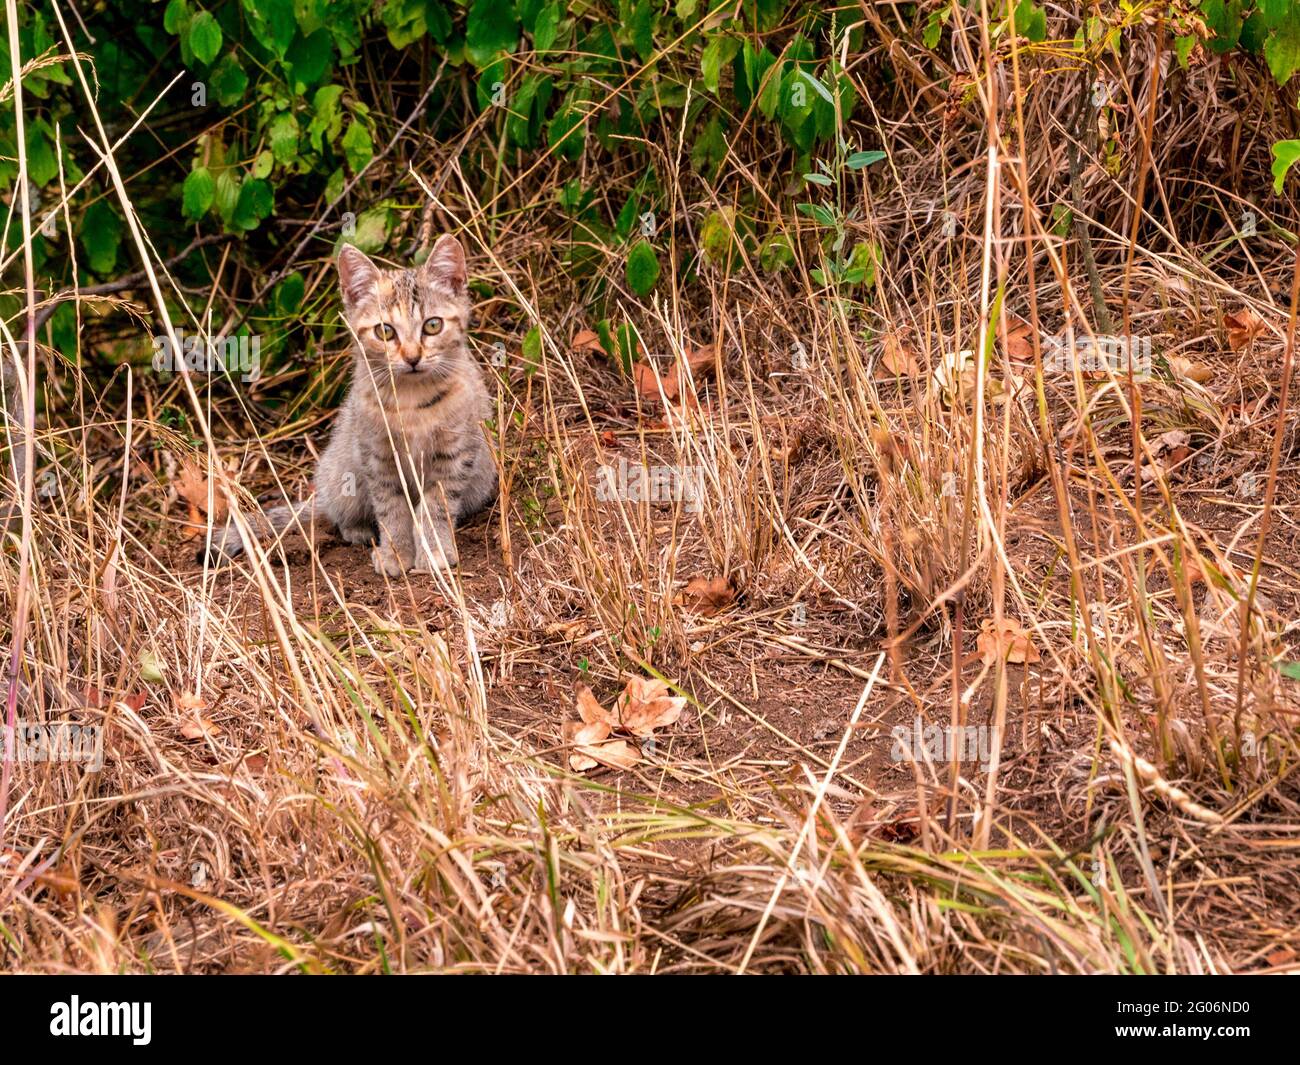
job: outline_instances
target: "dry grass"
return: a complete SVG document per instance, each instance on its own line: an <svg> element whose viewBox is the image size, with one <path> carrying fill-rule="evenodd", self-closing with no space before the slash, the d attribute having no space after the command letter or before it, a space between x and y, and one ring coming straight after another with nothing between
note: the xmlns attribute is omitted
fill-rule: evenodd
<svg viewBox="0 0 1300 1065"><path fill-rule="evenodd" d="M505 492L490 522L469 531L463 581L378 584L359 555L269 544L230 575L196 567L173 482L192 453L232 506L304 484L326 413L307 400L270 415L258 398L344 372L336 352L256 386L119 374L108 388L82 374L91 353L35 351L42 405L31 476L7 484L21 502L0 565L4 615L26 639L9 704L20 720L96 722L106 734L103 770L64 763L14 768L0 842L0 953L5 969L52 971L905 972L1219 972L1297 967L1297 696L1277 665L1296 654L1296 435L1284 398L1298 218L1292 199L1267 196L1267 145L1287 132L1258 117L1271 90L1253 69L1229 79L1203 55L1186 74L1155 61L1155 29L1124 60L1091 56L1115 93L1105 119L1122 164L1112 176L1084 143L1083 201L1073 199L1068 164L1079 99L1097 75L1051 48L995 54L977 24L957 28L947 104L918 51L913 79L881 83L882 43L848 62L866 100L850 136L891 153L882 167L837 178L848 234L883 248L876 286L834 297L811 280L822 253L806 218L785 217L797 262L774 276L743 252L732 269L692 264L703 217L737 207L772 225L788 159L740 134L718 180L702 184L678 142L660 145L677 255L652 301L618 300L667 381L686 348L716 341L719 360L687 388L699 404L642 394L606 360L570 347L591 292L562 278L551 159L476 191L460 180L453 147L405 138L415 183L393 163L374 182L434 196L431 218L461 226L495 295L480 306L480 341L510 351L495 427ZM660 674L691 700L688 713L631 772L571 773L559 734L579 677L610 694L627 674ZM1085 216L1111 320L1157 342L1152 378L1053 372L1036 341L1026 353L1011 312L1049 332L1102 333L1079 236L1053 232L1057 205ZM597 466L619 461L704 470L700 506L598 498ZM945 757L891 763L889 729L914 722L994 729L990 766ZM984 664L976 648L982 623L1005 618L1028 631L1041 661ZM731 580L737 601L714 617L691 612L678 597L693 576ZM330 265L310 263L308 306L323 316L333 304ZM531 325L542 328L545 358L534 375L514 355ZM1223 318L1250 307L1261 333L1238 346ZM610 168L605 185L615 212L638 175ZM1232 234L1246 196L1262 220L1249 241ZM914 362L897 375L883 353L898 341ZM11 401L12 454L23 464L23 435ZM159 304L145 286L128 297L144 315ZM863 8L881 42L900 32ZM604 280L621 285L622 263L611 253Z"/></svg>

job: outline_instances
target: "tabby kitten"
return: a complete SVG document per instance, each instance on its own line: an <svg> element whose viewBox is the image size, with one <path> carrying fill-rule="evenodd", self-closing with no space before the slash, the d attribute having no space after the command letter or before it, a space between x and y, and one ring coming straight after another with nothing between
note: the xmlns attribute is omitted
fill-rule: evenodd
<svg viewBox="0 0 1300 1065"><path fill-rule="evenodd" d="M329 523L348 544L371 543L374 571L394 577L407 570L431 572L439 565L458 565L453 527L493 503L497 492L497 471L480 423L492 413L480 370L466 346L470 311L464 251L453 235L443 235L421 267L411 270L382 270L357 248L344 245L337 259L345 320L356 341L352 383L316 472L314 496L303 504L269 510L265 521L277 532L296 520ZM243 549L238 533L230 525L215 549L229 558Z"/></svg>

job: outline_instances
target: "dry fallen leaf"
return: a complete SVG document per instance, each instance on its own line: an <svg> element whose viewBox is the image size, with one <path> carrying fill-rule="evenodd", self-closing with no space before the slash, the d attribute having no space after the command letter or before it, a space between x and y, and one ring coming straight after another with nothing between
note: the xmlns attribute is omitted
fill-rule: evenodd
<svg viewBox="0 0 1300 1065"><path fill-rule="evenodd" d="M598 336L594 331L585 329L577 332L572 338L571 345L576 353L596 352L602 355L607 355Z"/></svg>
<svg viewBox="0 0 1300 1065"><path fill-rule="evenodd" d="M885 335L882 344L882 353L873 375L878 378L886 378L898 376L915 376L919 370L918 361L904 334L900 332L890 332Z"/></svg>
<svg viewBox="0 0 1300 1065"><path fill-rule="evenodd" d="M606 710L599 702L589 686L580 682L576 687L576 697L577 707L583 722L588 725L603 723L612 726L618 720Z"/></svg>
<svg viewBox="0 0 1300 1065"><path fill-rule="evenodd" d="M636 361L631 368L635 386L639 394L647 398L659 398L661 383L663 396L670 401L685 393L689 402L695 400L690 386L692 381L697 381L714 369L716 362L716 345L710 344L697 348L683 350L683 361L676 363L674 373L661 375L649 361ZM686 370L688 366L690 373L689 380Z"/></svg>
<svg viewBox="0 0 1300 1065"><path fill-rule="evenodd" d="M183 738L190 740L197 740L209 736L219 735L223 730L208 718L196 716L183 722L180 727L180 732Z"/></svg>
<svg viewBox="0 0 1300 1065"><path fill-rule="evenodd" d="M679 719L687 701L685 697L671 696L667 684L656 678L642 678L634 677L629 680L615 707L618 723L625 730L639 737L649 737L655 728L669 726Z"/></svg>
<svg viewBox="0 0 1300 1065"><path fill-rule="evenodd" d="M737 590L729 579L721 577L710 578L696 577L690 580L685 588L676 598L676 603L704 617L712 617L734 602Z"/></svg>
<svg viewBox="0 0 1300 1065"><path fill-rule="evenodd" d="M690 370L693 377L697 378L713 369L716 363L717 346L713 342L694 349L686 349L684 353L686 363Z"/></svg>
<svg viewBox="0 0 1300 1065"><path fill-rule="evenodd" d="M960 351L944 353L938 362L932 376L938 391L949 394L956 393L959 382L964 392L972 390L976 376L975 365L976 357L974 351L966 348Z"/></svg>
<svg viewBox="0 0 1300 1065"><path fill-rule="evenodd" d="M1224 319L1229 347L1234 352L1241 350L1258 336L1264 330L1264 322L1249 307L1242 310L1224 315Z"/></svg>
<svg viewBox="0 0 1300 1065"><path fill-rule="evenodd" d="M630 768L640 760L639 751L625 740L608 740L612 727L606 720L587 724L566 720L562 725L562 733L565 743L575 747L569 757L570 767L575 771L582 772L603 764L616 768Z"/></svg>
<svg viewBox="0 0 1300 1065"><path fill-rule="evenodd" d="M1006 337L999 339L1004 341L1004 349L1007 356L1011 361L1024 362L1033 362L1032 328L1030 323L1014 315L1008 314L1006 318Z"/></svg>
<svg viewBox="0 0 1300 1065"><path fill-rule="evenodd" d="M665 377L661 380L655 368L647 363L639 361L633 364L632 371L634 383L639 394L647 398L658 398L660 394L660 385L662 383L663 396L669 400L675 399L679 392L677 379L673 377Z"/></svg>
<svg viewBox="0 0 1300 1065"><path fill-rule="evenodd" d="M1005 618L999 624L992 617L984 620L977 638L977 647L985 665L991 665L1000 658L1011 664L1022 664L1040 661L1040 654L1034 646L1029 633L1015 621Z"/></svg>
<svg viewBox="0 0 1300 1065"><path fill-rule="evenodd" d="M640 750L626 740L610 737L616 730L642 738L650 737L655 729L672 725L679 719L687 701L684 697L671 696L667 683L653 678L631 677L612 710L606 709L586 684L576 684L576 704L582 721L567 720L562 723L561 732L565 744L573 748L569 756L569 764L574 771L582 772L602 764L616 768L629 768L641 760Z"/></svg>
<svg viewBox="0 0 1300 1065"><path fill-rule="evenodd" d="M1195 362L1184 357L1171 354L1168 358L1169 365L1175 376L1193 381L1200 384L1208 383L1214 376L1214 369L1207 364Z"/></svg>
<svg viewBox="0 0 1300 1065"><path fill-rule="evenodd" d="M182 464L173 484L177 496L187 507L186 527L183 534L186 539L201 535L206 525L204 517L208 512L209 500L209 480L204 470L187 458ZM212 515L213 524L224 522L227 510L223 495L214 487L211 495Z"/></svg>
<svg viewBox="0 0 1300 1065"><path fill-rule="evenodd" d="M177 701L176 707L184 716L180 728L181 735L186 739L197 740L207 736L218 736L224 730L199 712L207 708L207 703L202 697L189 693L183 693Z"/></svg>

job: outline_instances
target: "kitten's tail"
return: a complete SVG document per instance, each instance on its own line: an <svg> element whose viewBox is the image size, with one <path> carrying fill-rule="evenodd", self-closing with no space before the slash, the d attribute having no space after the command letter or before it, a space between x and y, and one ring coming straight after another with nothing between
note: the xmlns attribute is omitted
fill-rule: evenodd
<svg viewBox="0 0 1300 1065"><path fill-rule="evenodd" d="M250 516L250 523L258 537L277 536L289 528L301 526L304 531L309 531L317 520L318 510L315 494L308 499L295 504L281 505ZM202 563L206 552L209 562L215 565L235 558L246 550L246 545L237 525L229 520L224 529L213 533L210 552L203 548L198 551L198 561Z"/></svg>

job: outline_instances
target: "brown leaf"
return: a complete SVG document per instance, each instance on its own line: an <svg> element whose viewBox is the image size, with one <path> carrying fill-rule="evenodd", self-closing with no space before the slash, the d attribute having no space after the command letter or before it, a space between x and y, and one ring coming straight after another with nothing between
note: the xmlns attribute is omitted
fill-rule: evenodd
<svg viewBox="0 0 1300 1065"><path fill-rule="evenodd" d="M209 736L215 736L221 734L223 730L217 725L206 717L197 716L181 722L180 731L182 737L189 740L197 740Z"/></svg>
<svg viewBox="0 0 1300 1065"><path fill-rule="evenodd" d="M624 740L607 740L612 728L606 720L587 724L566 720L562 725L562 735L566 744L572 745L575 749L570 753L569 764L574 771L582 772L602 764L617 768L630 768L640 760L639 751Z"/></svg>
<svg viewBox="0 0 1300 1065"><path fill-rule="evenodd" d="M902 332L892 332L885 335L882 344L882 352L873 375L878 378L886 378L900 376L915 376L919 371L919 364L915 354Z"/></svg>
<svg viewBox="0 0 1300 1065"><path fill-rule="evenodd" d="M671 696L667 684L656 678L646 678L632 677L628 682L615 707L618 722L623 729L639 737L649 737L655 728L666 727L674 723L679 719L687 701L684 697Z"/></svg>
<svg viewBox="0 0 1300 1065"><path fill-rule="evenodd" d="M581 353L594 352L607 356L598 335L593 331L584 329L577 332L572 338L571 345L575 352Z"/></svg>
<svg viewBox="0 0 1300 1065"><path fill-rule="evenodd" d="M1014 362L1033 362L1032 328L1030 323L1016 315L1008 314L1006 318L1006 337L1001 339L1004 343L1004 349L1008 359Z"/></svg>
<svg viewBox="0 0 1300 1065"><path fill-rule="evenodd" d="M647 398L660 398L660 378L654 367L648 363L638 361L633 364L632 371L634 383L639 394ZM674 377L664 377L662 381L663 396L669 400L675 399L679 393L679 381Z"/></svg>
<svg viewBox="0 0 1300 1065"><path fill-rule="evenodd" d="M589 686L580 682L576 687L576 702L578 710L583 722L588 725L602 723L611 726L617 723L617 719L602 707Z"/></svg>
<svg viewBox="0 0 1300 1065"><path fill-rule="evenodd" d="M1249 307L1242 310L1224 315L1224 319L1229 347L1234 352L1241 350L1257 337L1264 329L1265 323Z"/></svg>
<svg viewBox="0 0 1300 1065"><path fill-rule="evenodd" d="M1214 369L1207 364L1195 362L1184 357L1172 355L1167 357L1171 368L1176 377L1181 377L1202 384L1208 383L1214 376Z"/></svg>
<svg viewBox="0 0 1300 1065"><path fill-rule="evenodd" d="M729 579L721 577L712 578L694 577L688 583L686 587L676 598L676 603L704 617L712 617L734 602L737 590Z"/></svg>
<svg viewBox="0 0 1300 1065"><path fill-rule="evenodd" d="M207 708L207 703L202 697L186 692L175 703L183 718L180 727L181 734L185 739L196 740L209 736L219 735L223 730L209 719L203 716L200 712Z"/></svg>
<svg viewBox="0 0 1300 1065"><path fill-rule="evenodd" d="M201 535L206 524L204 519L209 503L209 480L204 470L188 458L182 464L173 486L179 499L187 505L186 528L183 535L188 539ZM212 508L211 518L214 524L224 522L227 510L224 498L214 487L211 500Z"/></svg>
<svg viewBox="0 0 1300 1065"><path fill-rule="evenodd" d="M693 377L698 378L712 370L716 364L717 344L711 343L694 349L688 349L684 352L686 363L690 370Z"/></svg>
<svg viewBox="0 0 1300 1065"><path fill-rule="evenodd" d="M984 664L991 665L1000 658L1009 663L1020 664L1040 661L1040 654L1034 646L1028 631L1011 619L1004 618L999 625L993 618L986 618L982 624L977 640L977 646Z"/></svg>

